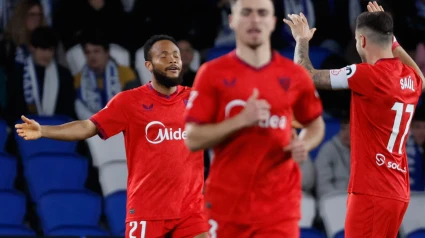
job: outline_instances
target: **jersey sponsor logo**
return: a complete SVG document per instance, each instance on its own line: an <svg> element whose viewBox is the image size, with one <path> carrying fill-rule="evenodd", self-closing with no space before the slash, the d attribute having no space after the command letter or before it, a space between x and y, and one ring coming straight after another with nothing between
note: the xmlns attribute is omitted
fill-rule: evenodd
<svg viewBox="0 0 425 238"><path fill-rule="evenodd" d="M413 91L414 93L415 91L414 86L414 82L411 77L412 76L409 76L405 78L401 78L400 81L400 85L402 90L409 89Z"/></svg>
<svg viewBox="0 0 425 238"><path fill-rule="evenodd" d="M402 168L401 167L398 163L392 162L390 162L390 161L386 163L386 157L382 154L378 154L380 153L376 154L376 162L378 166L383 166L385 164L388 169L390 169L398 171L404 173L406 173L406 167Z"/></svg>
<svg viewBox="0 0 425 238"><path fill-rule="evenodd" d="M350 65L345 67L345 71L347 76L347 78L351 78L355 73L356 71L356 65L354 64L352 65Z"/></svg>
<svg viewBox="0 0 425 238"><path fill-rule="evenodd" d="M152 143L153 144L158 144L164 141L177 140L183 140L187 138L187 133L180 128L176 130L174 132L172 128L167 128L162 122L158 121L153 121L149 123L148 123L145 129L145 136L148 142ZM156 136L154 139L150 138L149 135L149 130L153 130L157 131Z"/></svg>
<svg viewBox="0 0 425 238"><path fill-rule="evenodd" d="M259 127L265 128L280 129L284 130L286 128L287 122L287 117L285 116L274 115L269 113L266 120L260 121L258 124ZM232 109L238 107L244 107L246 103L244 100L237 99L229 102L225 107L225 117L228 118Z"/></svg>

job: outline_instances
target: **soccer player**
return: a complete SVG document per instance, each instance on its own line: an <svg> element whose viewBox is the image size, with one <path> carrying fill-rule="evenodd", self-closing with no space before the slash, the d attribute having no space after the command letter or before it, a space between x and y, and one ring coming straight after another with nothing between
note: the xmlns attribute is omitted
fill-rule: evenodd
<svg viewBox="0 0 425 238"><path fill-rule="evenodd" d="M408 169L405 146L412 118L423 87L423 76L413 61L393 38L393 21L390 15L382 11L382 7L375 2L368 5L369 12L362 13L357 19L355 36L357 50L364 63L351 65L341 69L333 70L317 70L313 68L308 56L308 43L314 33L315 29L310 29L304 15L289 15L290 20L283 20L291 27L296 43L294 60L309 71L316 86L325 89L352 89L350 130L351 138L351 172L348 190L347 213L345 224L345 236L352 238L360 237L365 238L396 237L409 202L410 191Z"/></svg>
<svg viewBox="0 0 425 238"><path fill-rule="evenodd" d="M191 153L183 141L187 137L184 127L185 120L183 115L191 88L178 86L182 82L181 71L182 63L179 50L174 39L168 36L156 35L149 39L144 46L144 52L146 61L145 66L154 74L151 82L135 89L119 93L100 111L88 120L77 121L57 126L41 126L35 121L22 116L24 123L16 125L17 133L26 140L34 140L42 137L67 141L83 140L98 134L102 139L106 139L119 133L124 132L128 167L128 179L126 221L126 238L152 238L161 237L167 234L177 238L184 237L204 237L209 227L203 210L204 202L202 193L203 183L203 152Z"/></svg>
<svg viewBox="0 0 425 238"><path fill-rule="evenodd" d="M301 175L298 163L306 160L308 151L316 147L322 139L324 132L324 123L322 117L322 105L311 79L305 70L271 49L270 36L275 27L273 0L231 0L230 26L236 33L236 50L215 60L206 63L199 69L187 107L186 128L188 135L186 143L192 151L213 147L214 155L205 191L207 213L209 216L210 236L222 238L231 237L299 237L299 229L301 190ZM305 127L298 137L291 140L293 115Z"/></svg>

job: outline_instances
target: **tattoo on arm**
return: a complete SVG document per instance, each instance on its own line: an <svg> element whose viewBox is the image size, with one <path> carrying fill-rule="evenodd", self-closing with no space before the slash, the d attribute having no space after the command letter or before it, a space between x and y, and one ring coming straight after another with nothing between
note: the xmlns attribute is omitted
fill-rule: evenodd
<svg viewBox="0 0 425 238"><path fill-rule="evenodd" d="M296 45L295 49L294 62L304 67L309 73L312 78L315 85L318 89L331 89L330 75L329 70L316 70L313 66L309 57L309 42L306 40L300 40Z"/></svg>

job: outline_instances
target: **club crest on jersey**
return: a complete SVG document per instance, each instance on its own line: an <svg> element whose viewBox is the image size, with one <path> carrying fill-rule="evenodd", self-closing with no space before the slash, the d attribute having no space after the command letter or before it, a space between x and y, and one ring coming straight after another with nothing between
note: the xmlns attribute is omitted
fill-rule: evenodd
<svg viewBox="0 0 425 238"><path fill-rule="evenodd" d="M232 80L224 79L223 82L226 87L231 87L235 86L236 82L236 78L235 78Z"/></svg>
<svg viewBox="0 0 425 238"><path fill-rule="evenodd" d="M152 110L153 106L153 104L149 105L150 106L143 104L142 104L144 109L149 111Z"/></svg>
<svg viewBox="0 0 425 238"><path fill-rule="evenodd" d="M289 89L291 80L289 79L291 78L285 77L279 77L278 80L281 87L286 91Z"/></svg>

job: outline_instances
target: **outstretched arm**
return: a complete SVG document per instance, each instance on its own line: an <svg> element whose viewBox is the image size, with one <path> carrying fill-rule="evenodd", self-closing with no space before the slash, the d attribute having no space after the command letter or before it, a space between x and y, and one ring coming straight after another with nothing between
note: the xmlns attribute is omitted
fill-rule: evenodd
<svg viewBox="0 0 425 238"><path fill-rule="evenodd" d="M312 78L316 88L321 89L332 89L331 84L330 75L330 71L328 70L318 70L314 68L309 57L309 40L305 39L299 39L296 43L294 58L295 63L296 63L304 67L309 73Z"/></svg>
<svg viewBox="0 0 425 238"><path fill-rule="evenodd" d="M89 120L81 120L55 126L42 126L34 120L31 120L22 115L22 119L24 123L15 125L18 135L26 140L35 140L42 137L47 138L59 140L70 141L74 141L83 140L91 137L97 134L97 129L93 122Z"/></svg>

